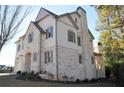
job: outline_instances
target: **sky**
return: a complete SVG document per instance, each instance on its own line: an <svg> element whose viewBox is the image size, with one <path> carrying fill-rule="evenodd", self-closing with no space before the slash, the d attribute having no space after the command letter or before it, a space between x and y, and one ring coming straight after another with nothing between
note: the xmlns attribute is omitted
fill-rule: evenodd
<svg viewBox="0 0 124 93"><path fill-rule="evenodd" d="M91 32L95 38L94 41L94 45L95 47L97 43L99 38L99 32L95 31L97 16L95 9L93 7L84 5L83 6L81 5L45 5L43 6L30 6L32 7L32 11L23 22L24 23L20 26L19 31L19 33L7 44L4 46L0 54L0 65L14 66L15 62L16 50L16 44L14 43L20 36L24 35L26 31L28 26L29 26L30 21L34 21L41 7L42 7L58 15L69 12L75 11L77 7L81 6L84 10L85 9L87 16L88 26Z"/></svg>

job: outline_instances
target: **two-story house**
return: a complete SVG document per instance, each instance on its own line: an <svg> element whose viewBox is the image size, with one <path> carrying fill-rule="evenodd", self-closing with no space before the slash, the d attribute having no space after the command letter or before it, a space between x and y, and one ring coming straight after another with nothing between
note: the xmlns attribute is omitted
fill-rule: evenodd
<svg viewBox="0 0 124 93"><path fill-rule="evenodd" d="M86 12L83 8L79 7L74 12L62 14L63 15L57 15L43 8L41 8L34 22L31 22L29 26L25 35L19 38L19 39L16 43L17 47L15 63L15 72L20 71L24 72L25 71L29 72L32 71L37 72L41 72L43 73L39 75L45 79L58 80L65 81L63 80L74 81L78 79L80 80L96 78L96 71L95 58L93 48L93 41L94 37L93 36L89 30L87 24Z"/></svg>

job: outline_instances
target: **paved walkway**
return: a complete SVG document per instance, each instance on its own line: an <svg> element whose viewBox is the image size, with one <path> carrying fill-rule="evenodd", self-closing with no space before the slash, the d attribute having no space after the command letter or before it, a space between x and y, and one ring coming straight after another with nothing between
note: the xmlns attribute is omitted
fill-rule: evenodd
<svg viewBox="0 0 124 93"><path fill-rule="evenodd" d="M11 73L8 73L4 74L0 74L0 87L116 87L117 85L113 83L92 83L78 84L71 84L57 83L50 82L40 81L31 81L19 80L15 79L15 75L9 74Z"/></svg>
<svg viewBox="0 0 124 93"><path fill-rule="evenodd" d="M14 75L16 73L0 73L0 76L5 76Z"/></svg>

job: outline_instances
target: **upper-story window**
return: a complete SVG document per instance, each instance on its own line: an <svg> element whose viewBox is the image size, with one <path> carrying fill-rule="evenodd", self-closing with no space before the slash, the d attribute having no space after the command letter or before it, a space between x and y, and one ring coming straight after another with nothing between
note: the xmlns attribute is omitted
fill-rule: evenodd
<svg viewBox="0 0 124 93"><path fill-rule="evenodd" d="M71 31L68 31L68 41L76 43L75 42L75 33Z"/></svg>
<svg viewBox="0 0 124 93"><path fill-rule="evenodd" d="M75 16L75 23L77 23L77 18Z"/></svg>
<svg viewBox="0 0 124 93"><path fill-rule="evenodd" d="M46 39L52 37L53 37L53 27L52 26L46 29Z"/></svg>
<svg viewBox="0 0 124 93"><path fill-rule="evenodd" d="M79 36L77 36L77 42L80 47L81 45L81 40Z"/></svg>
<svg viewBox="0 0 124 93"><path fill-rule="evenodd" d="M28 43L32 42L33 40L33 32L31 32L30 34L29 32L28 39Z"/></svg>
<svg viewBox="0 0 124 93"><path fill-rule="evenodd" d="M20 51L21 47L20 43L17 48L18 51Z"/></svg>

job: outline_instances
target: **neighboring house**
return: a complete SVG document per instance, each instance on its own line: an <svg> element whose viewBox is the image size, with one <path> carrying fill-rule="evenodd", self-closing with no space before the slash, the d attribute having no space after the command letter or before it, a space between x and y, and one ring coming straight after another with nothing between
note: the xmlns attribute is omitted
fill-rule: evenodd
<svg viewBox="0 0 124 93"><path fill-rule="evenodd" d="M9 72L14 72L14 67L12 66L8 66L7 69Z"/></svg>
<svg viewBox="0 0 124 93"><path fill-rule="evenodd" d="M17 47L15 63L15 72L20 71L24 72L25 71L29 72L32 71L37 72L41 72L40 76L45 79L56 80L64 81L66 80L71 81L89 79L97 78L96 75L96 71L95 58L93 48L93 41L94 37L93 36L89 30L87 24L86 11L80 7L78 7L76 11L73 12L60 15L57 15L43 8L41 8L37 16L35 21L30 23L30 24L25 35L19 38L19 39L16 43Z"/></svg>
<svg viewBox="0 0 124 93"><path fill-rule="evenodd" d="M0 65L0 70L7 70L7 66L5 65Z"/></svg>
<svg viewBox="0 0 124 93"><path fill-rule="evenodd" d="M0 65L0 71L11 72L14 70L14 67L10 66L2 65Z"/></svg>
<svg viewBox="0 0 124 93"><path fill-rule="evenodd" d="M102 78L105 77L105 65L103 59L103 55L102 50L103 52L102 44L100 43L97 44L99 45L94 48L95 53L94 51L95 58L96 68L96 75L98 78Z"/></svg>

